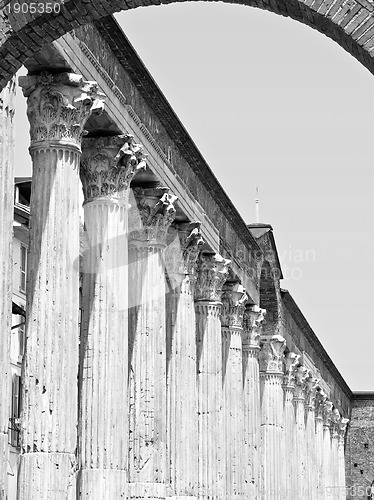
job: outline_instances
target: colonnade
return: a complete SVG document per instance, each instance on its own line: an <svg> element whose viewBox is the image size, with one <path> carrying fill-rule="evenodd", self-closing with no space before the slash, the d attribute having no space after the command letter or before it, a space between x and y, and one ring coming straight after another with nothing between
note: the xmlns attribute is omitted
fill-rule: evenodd
<svg viewBox="0 0 374 500"><path fill-rule="evenodd" d="M344 436L347 423L320 388L317 380L300 362L298 355L289 351L282 335L261 333L266 311L250 302L244 288L230 270L230 260L203 248L199 222L176 220L176 197L165 187L137 187L129 207L130 182L145 165L144 149L129 135L82 139L84 126L89 115L102 107L102 98L94 82L84 82L81 76L64 74L26 77L20 81L28 100L33 168L27 301L26 347L23 383L22 445L18 497L22 500L76 499L165 498L288 500L344 498ZM83 187L87 248L82 262L79 256L78 198L79 172ZM78 327L79 272L83 274L83 312L81 332Z"/></svg>

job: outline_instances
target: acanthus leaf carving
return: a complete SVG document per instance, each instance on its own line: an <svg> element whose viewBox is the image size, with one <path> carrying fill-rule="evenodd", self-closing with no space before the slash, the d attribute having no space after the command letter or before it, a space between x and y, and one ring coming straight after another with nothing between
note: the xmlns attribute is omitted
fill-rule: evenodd
<svg viewBox="0 0 374 500"><path fill-rule="evenodd" d="M300 355L290 351L284 356L283 362L284 364L284 375L283 384L285 387L294 388L296 379L295 374L296 369L299 363Z"/></svg>
<svg viewBox="0 0 374 500"><path fill-rule="evenodd" d="M259 357L259 364L261 372L270 373L276 373L283 374L283 357L284 351L286 347L286 340L280 335L274 335L272 336L265 336L261 338L261 349Z"/></svg>
<svg viewBox="0 0 374 500"><path fill-rule="evenodd" d="M242 328L243 322L243 317L245 308L245 304L248 299L248 297L244 288L240 283L226 283L224 286L222 296L221 321L221 326L227 327Z"/></svg>
<svg viewBox="0 0 374 500"><path fill-rule="evenodd" d="M342 445L344 442L347 426L349 422L349 419L343 417L340 419L338 432L339 436L339 440Z"/></svg>
<svg viewBox="0 0 374 500"><path fill-rule="evenodd" d="M218 254L213 254L203 253L198 260L197 271L197 279L195 293L195 301L214 301L221 302L222 287L227 278L229 271L230 260L224 258Z"/></svg>
<svg viewBox="0 0 374 500"><path fill-rule="evenodd" d="M330 400L326 400L328 401L325 401L323 409L323 418L324 426L328 426L328 428L331 424L332 418L333 404Z"/></svg>
<svg viewBox="0 0 374 500"><path fill-rule="evenodd" d="M316 394L318 386L319 380L310 374L306 381L305 398L305 402L306 408L311 409L309 410L314 410L315 406L316 398Z"/></svg>
<svg viewBox="0 0 374 500"><path fill-rule="evenodd" d="M130 210L129 223L130 231L129 240L133 242L137 241L143 243L159 245L166 245L167 236L168 230L175 217L176 211L174 204L178 197L170 193L168 188L162 187L160 188L148 188L150 189L136 188L133 190L136 203Z"/></svg>
<svg viewBox="0 0 374 500"><path fill-rule="evenodd" d="M82 142L82 156L80 174L82 182L84 195L86 203L93 200L103 197L119 201L127 202L129 192L130 184L136 173L145 168L146 164L146 155L144 154L142 145L135 143L134 138L130 133L125 135L91 138L84 138Z"/></svg>
<svg viewBox="0 0 374 500"><path fill-rule="evenodd" d="M247 349L253 347L258 348L262 331L262 327L265 321L266 310L261 308L255 305L245 307L243 318L243 349Z"/></svg>
<svg viewBox="0 0 374 500"><path fill-rule="evenodd" d="M316 390L316 399L315 406L316 418L321 419L323 419L323 413L325 404L327 400L327 396L324 391L320 388Z"/></svg>
<svg viewBox="0 0 374 500"><path fill-rule="evenodd" d="M198 222L180 223L173 222L169 231L167 246L165 250L165 266L168 279L173 289L183 282L184 278L187 276L194 282L196 278L196 269L198 256L201 248L204 243L200 229L202 223Z"/></svg>
<svg viewBox="0 0 374 500"><path fill-rule="evenodd" d="M305 399L306 382L310 374L309 370L302 365L299 365L295 371L295 388L294 399Z"/></svg>
<svg viewBox="0 0 374 500"><path fill-rule="evenodd" d="M36 148L48 147L52 145L57 145L74 147L80 151L81 141L84 131L84 127L87 120L92 113L99 113L103 111L104 94L99 92L97 83L83 80L82 76L71 73L65 73L53 74L45 72L38 75L20 77L19 83L27 100L27 113L30 124L31 151Z"/></svg>

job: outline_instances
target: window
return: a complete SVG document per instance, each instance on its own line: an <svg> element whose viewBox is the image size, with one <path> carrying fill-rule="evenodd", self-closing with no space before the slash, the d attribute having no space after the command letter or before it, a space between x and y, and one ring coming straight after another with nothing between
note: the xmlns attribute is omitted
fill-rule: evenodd
<svg viewBox="0 0 374 500"><path fill-rule="evenodd" d="M12 446L17 447L19 446L20 429L20 425L19 421L21 410L21 377L17 375L14 375L12 381L12 401L11 416L9 420L9 442Z"/></svg>
<svg viewBox="0 0 374 500"><path fill-rule="evenodd" d="M27 248L23 245L21 245L20 250L20 291L25 292L26 292L26 282L27 262Z"/></svg>
<svg viewBox="0 0 374 500"><path fill-rule="evenodd" d="M25 319L21 316L20 315L20 320L21 324L18 329L19 354L18 352L18 354L20 359L18 360L21 361L24 354L25 340L25 322L24 324Z"/></svg>

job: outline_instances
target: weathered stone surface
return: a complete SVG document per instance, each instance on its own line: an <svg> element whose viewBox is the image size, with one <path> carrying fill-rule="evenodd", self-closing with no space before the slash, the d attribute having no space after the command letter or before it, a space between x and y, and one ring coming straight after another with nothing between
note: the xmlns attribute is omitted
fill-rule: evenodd
<svg viewBox="0 0 374 500"><path fill-rule="evenodd" d="M26 500L33 498L44 499L61 499L72 498L75 494L76 451L77 439L77 387L79 335L78 328L79 298L79 216L78 212L80 141L85 121L93 110L101 107L95 82L87 83L78 75L61 74L57 76L47 75L21 78L20 83L28 99L28 110L31 140L30 152L33 163L33 177L31 199L31 219L28 275L25 364L23 374L23 402L20 467L19 498Z"/></svg>
<svg viewBox="0 0 374 500"><path fill-rule="evenodd" d="M129 305L129 419L129 498L161 498L166 495L167 469L167 426L166 351L165 284L164 254L167 233L175 215L175 196L168 194L166 189L138 189L136 193L136 204L130 209L129 272Z"/></svg>
<svg viewBox="0 0 374 500"><path fill-rule="evenodd" d="M306 448L305 415L305 408L304 404L305 400L306 381L309 376L308 370L303 366L298 366L295 372L295 388L293 402L294 400L295 412L295 452L296 462L295 475L297 499L300 500L306 497L307 473L307 457L305 452Z"/></svg>
<svg viewBox="0 0 374 500"><path fill-rule="evenodd" d="M284 338L279 335L274 335L270 337L264 336L261 340L261 347L259 360L260 368L261 410L261 420L263 483L263 492L264 498L271 498L275 500L282 500L284 493L284 487L283 483L284 475L284 464L282 455L283 447L284 418L283 403L283 392L282 388L283 376L283 355L286 344Z"/></svg>
<svg viewBox="0 0 374 500"><path fill-rule="evenodd" d="M196 323L197 359L198 419L198 497L204 499L217 498L222 497L224 489L224 438L220 432L222 428L222 351L221 324L220 320L222 287L228 275L230 261L225 259L218 255L209 255L203 254L200 259L197 272L198 273L195 297Z"/></svg>
<svg viewBox="0 0 374 500"><path fill-rule="evenodd" d="M224 450L225 454L224 460L226 467L224 473L224 498L244 498L246 493L244 473L242 458L244 453L243 438L245 434L244 423L244 402L242 397L243 377L242 342L242 329L245 304L248 299L244 287L238 283L226 283L223 288L221 317L222 337L222 357L223 405L222 411L223 415Z"/></svg>
<svg viewBox="0 0 374 500"><path fill-rule="evenodd" d="M196 267L198 255L203 242L199 228L199 223L176 224L171 228L170 235L171 241L166 249L166 267L169 289L166 299L167 313L166 319L167 333L167 395L168 447L169 481L173 496L180 497L197 497L198 435L197 396L196 365L196 323L194 305L194 287L196 279Z"/></svg>
<svg viewBox="0 0 374 500"><path fill-rule="evenodd" d="M355 500L359 494L365 495L369 495L373 480L372 475L374 468L374 393L371 392L354 393L352 400L352 409L347 431L345 456L346 472L347 499L351 500Z"/></svg>
<svg viewBox="0 0 374 500"><path fill-rule="evenodd" d="M255 305L251 306L248 305L245 310L243 319L242 344L243 372L244 434L244 454L243 465L244 491L248 498L252 498L258 500L262 499L262 458L260 446L261 446L261 416L260 393L260 379L258 358L260 349L259 345L262 325L266 311Z"/></svg>
<svg viewBox="0 0 374 500"><path fill-rule="evenodd" d="M284 358L284 376L283 380L284 400L284 460L287 465L285 468L284 484L285 498L293 498L297 499L297 494L296 479L297 475L296 470L297 469L295 443L295 411L293 401L296 379L295 374L299 361L300 356L292 352L288 352Z"/></svg>
<svg viewBox="0 0 374 500"><path fill-rule="evenodd" d="M0 270L0 323L1 327L0 340L0 498L6 496L7 486L8 440L8 430L10 410L10 341L12 289L12 232L13 210L14 127L13 122L15 107L15 81L14 78L0 94L0 203L1 210L0 223L0 252L2 264Z"/></svg>
<svg viewBox="0 0 374 500"><path fill-rule="evenodd" d="M83 283L82 287L83 311L80 348L79 427L79 463L78 492L79 498L104 500L126 498L128 446L127 440L122 438L128 434L128 406L127 401L128 363L128 199L131 180L137 172L145 167L142 145L135 144L131 135L111 137L102 137L83 140L82 166L80 172L85 197L84 214L87 249L83 259Z"/></svg>

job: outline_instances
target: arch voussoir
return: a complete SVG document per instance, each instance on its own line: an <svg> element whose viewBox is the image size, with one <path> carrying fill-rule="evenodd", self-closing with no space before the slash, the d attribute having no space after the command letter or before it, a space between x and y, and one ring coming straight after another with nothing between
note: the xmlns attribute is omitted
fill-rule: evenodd
<svg viewBox="0 0 374 500"><path fill-rule="evenodd" d="M2 89L27 58L38 52L45 44L50 43L71 30L119 11L148 6L179 2L185 0L116 0L112 1L102 0L65 0L58 13L31 14L30 12L16 14L12 9L12 2L3 2L0 12L0 89ZM374 75L374 12L368 2L353 0L226 0L226 2L252 6L294 19L311 27L331 38L357 59Z"/></svg>

